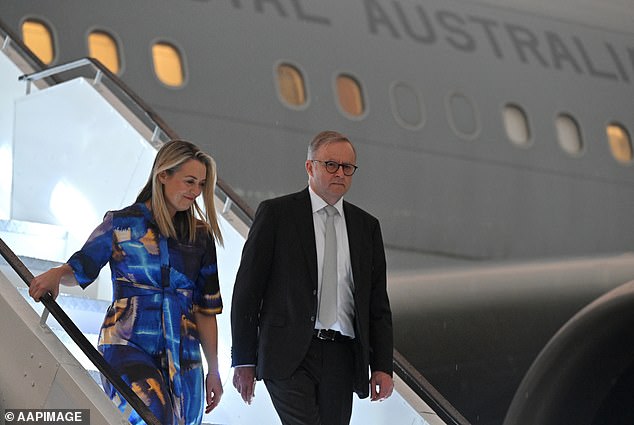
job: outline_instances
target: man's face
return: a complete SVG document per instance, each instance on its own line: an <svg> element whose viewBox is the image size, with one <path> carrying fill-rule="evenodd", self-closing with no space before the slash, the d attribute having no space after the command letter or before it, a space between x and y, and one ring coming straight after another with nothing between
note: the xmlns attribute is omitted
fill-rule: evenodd
<svg viewBox="0 0 634 425"><path fill-rule="evenodd" d="M354 151L350 143L343 141L335 141L326 144L320 147L311 160L307 160L305 165L309 178L309 185L314 192L331 205L335 203L349 190L353 176L346 176L341 166L333 173L328 172L324 163L326 161L332 161L342 164L349 164L356 165L356 159Z"/></svg>

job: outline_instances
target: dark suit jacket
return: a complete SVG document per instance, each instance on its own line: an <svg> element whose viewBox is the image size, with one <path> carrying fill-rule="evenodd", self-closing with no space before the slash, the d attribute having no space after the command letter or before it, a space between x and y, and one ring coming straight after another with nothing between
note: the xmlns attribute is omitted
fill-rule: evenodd
<svg viewBox="0 0 634 425"><path fill-rule="evenodd" d="M231 315L232 331L232 365L256 364L257 379L281 379L289 377L301 363L310 345L317 313L317 259L310 196L307 188L300 192L262 202L258 209L247 240L244 246L233 294ZM386 269L384 248L378 219L345 200L343 205L347 228L354 285L355 317L355 358L354 389L361 398L367 397L369 392L368 366L392 375L393 340L391 314L386 288Z"/></svg>

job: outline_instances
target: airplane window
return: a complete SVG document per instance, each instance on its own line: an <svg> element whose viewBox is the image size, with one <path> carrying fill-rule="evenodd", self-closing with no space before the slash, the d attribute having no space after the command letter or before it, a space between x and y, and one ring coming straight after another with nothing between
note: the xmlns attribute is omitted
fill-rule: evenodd
<svg viewBox="0 0 634 425"><path fill-rule="evenodd" d="M294 66L287 64L280 64L277 68L277 81L278 93L284 101L290 105L297 106L303 106L306 102L306 92L304 84L304 79L300 71Z"/></svg>
<svg viewBox="0 0 634 425"><path fill-rule="evenodd" d="M564 114L559 114L555 122L559 145L567 153L574 156L581 155L583 147L579 127L577 123L570 115Z"/></svg>
<svg viewBox="0 0 634 425"><path fill-rule="evenodd" d="M530 131L527 117L523 109L516 105L512 104L508 104L504 107L503 114L503 119L507 136L512 143L518 146L525 147L530 146Z"/></svg>
<svg viewBox="0 0 634 425"><path fill-rule="evenodd" d="M418 91L409 85L401 82L397 82L391 86L390 90L392 111L397 122L402 126L411 129L419 129L424 125L425 119L425 112L424 105L421 100Z"/></svg>
<svg viewBox="0 0 634 425"><path fill-rule="evenodd" d="M364 102L361 87L357 81L352 77L348 75L339 75L336 80L336 88L338 101L342 110L349 115L354 117L358 117L364 114L365 110Z"/></svg>
<svg viewBox="0 0 634 425"><path fill-rule="evenodd" d="M182 85L184 81L183 62L180 53L173 45L163 42L159 42L152 46L153 63L156 76L163 83L172 87L178 87Z"/></svg>
<svg viewBox="0 0 634 425"><path fill-rule="evenodd" d="M630 136L624 127L618 124L614 123L607 126L606 129L607 136L612 155L619 162L624 163L628 163L632 161L633 156L631 140Z"/></svg>
<svg viewBox="0 0 634 425"><path fill-rule="evenodd" d="M481 129L479 115L476 107L474 103L470 98L463 94L454 92L449 94L446 98L445 104L448 122L455 133L462 138L468 140L474 140L478 135Z"/></svg>
<svg viewBox="0 0 634 425"><path fill-rule="evenodd" d="M40 21L34 20L26 20L22 26L22 34L23 40L27 47L44 63L48 65L54 60L54 52L52 34L47 25Z"/></svg>
<svg viewBox="0 0 634 425"><path fill-rule="evenodd" d="M105 32L99 31L95 31L89 34L88 41L89 53L90 57L97 59L113 73L118 74L120 69L119 56L119 50L114 38Z"/></svg>

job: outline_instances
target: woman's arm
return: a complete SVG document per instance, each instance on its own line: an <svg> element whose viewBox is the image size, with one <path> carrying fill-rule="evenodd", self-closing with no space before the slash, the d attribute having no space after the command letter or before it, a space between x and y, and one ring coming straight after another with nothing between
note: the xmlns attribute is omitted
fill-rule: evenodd
<svg viewBox="0 0 634 425"><path fill-rule="evenodd" d="M217 331L217 323L215 315L208 315L200 313L194 313L195 319L199 334L201 346L207 362L207 376L205 380L206 398L205 414L211 412L219 403L223 393L222 383L219 374L217 348L218 344Z"/></svg>
<svg viewBox="0 0 634 425"><path fill-rule="evenodd" d="M113 226L113 212L108 212L104 217L103 222L93 231L81 250L74 253L67 263L49 270L32 279L29 289L29 294L36 301L40 301L41 297L50 292L55 299L58 295L60 283L66 286L80 285L84 288L97 278L101 269L111 258L113 238L112 232Z"/></svg>

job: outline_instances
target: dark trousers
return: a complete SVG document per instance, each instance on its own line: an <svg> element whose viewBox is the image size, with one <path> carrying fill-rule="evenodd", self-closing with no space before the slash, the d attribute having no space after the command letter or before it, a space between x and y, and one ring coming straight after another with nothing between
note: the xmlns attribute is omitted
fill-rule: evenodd
<svg viewBox="0 0 634 425"><path fill-rule="evenodd" d="M308 353L296 371L287 379L265 379L265 383L275 408L281 420L284 425L345 425L349 424L352 409L353 357L353 341L334 342L320 340L313 338Z"/></svg>

